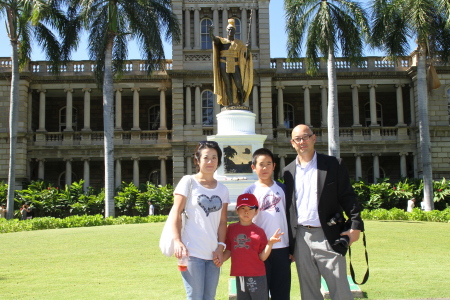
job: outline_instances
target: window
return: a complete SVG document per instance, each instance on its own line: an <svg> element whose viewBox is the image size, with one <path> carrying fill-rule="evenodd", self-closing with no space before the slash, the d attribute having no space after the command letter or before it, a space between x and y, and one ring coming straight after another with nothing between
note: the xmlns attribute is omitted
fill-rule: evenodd
<svg viewBox="0 0 450 300"><path fill-rule="evenodd" d="M283 105L284 111L284 122L283 122L286 128L294 128L294 110L293 105L292 105L288 103L284 103ZM276 120L276 124L278 124L278 113L275 114ZM278 110L278 106L277 105L276 110Z"/></svg>
<svg viewBox="0 0 450 300"><path fill-rule="evenodd" d="M149 122L148 126L148 130L158 130L158 129L160 125L160 107L159 105L155 105L155 106L150 107L148 113L148 118Z"/></svg>
<svg viewBox="0 0 450 300"><path fill-rule="evenodd" d="M213 98L214 100L213 93L209 90L207 90L202 93L202 125L205 126L213 126L214 112L214 103Z"/></svg>
<svg viewBox="0 0 450 300"><path fill-rule="evenodd" d="M59 126L59 131L62 132L66 129L66 107L64 107L59 110L59 121L60 119ZM72 108L72 127L74 131L77 131L77 110L76 108Z"/></svg>
<svg viewBox="0 0 450 300"><path fill-rule="evenodd" d="M160 184L160 170L156 170L151 172L150 171L149 178L149 182L153 183L156 187L157 186Z"/></svg>
<svg viewBox="0 0 450 300"><path fill-rule="evenodd" d="M374 179L374 175L373 171L374 171L373 167L370 167L367 171L367 182L372 183L377 183L377 180ZM383 170L380 166L379 171L379 178L385 178L386 176L384 169Z"/></svg>
<svg viewBox="0 0 450 300"><path fill-rule="evenodd" d="M364 105L365 112L365 126L368 127L371 125L370 108L370 102L369 102ZM376 112L377 118L377 124L380 124L378 125L383 126L382 107L380 103L376 102L376 108L377 114Z"/></svg>
<svg viewBox="0 0 450 300"><path fill-rule="evenodd" d="M66 173L65 171L61 173L60 174L58 178L58 182L57 183L60 188L64 188L66 184L65 179ZM72 183L78 181L78 179L75 173L73 171L72 173Z"/></svg>
<svg viewBox="0 0 450 300"><path fill-rule="evenodd" d="M236 29L235 34L235 39L237 39L241 40L241 23L239 19L235 18L234 17L235 21L235 25Z"/></svg>
<svg viewBox="0 0 450 300"><path fill-rule="evenodd" d="M210 19L204 18L206 19L201 20L201 49L205 50L208 49L212 49L212 43L211 39L209 35L209 26L212 25L212 20Z"/></svg>

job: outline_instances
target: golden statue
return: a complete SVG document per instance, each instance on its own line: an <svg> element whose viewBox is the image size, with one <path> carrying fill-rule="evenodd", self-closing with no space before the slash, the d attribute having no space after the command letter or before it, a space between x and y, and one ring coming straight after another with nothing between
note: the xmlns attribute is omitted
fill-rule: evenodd
<svg viewBox="0 0 450 300"><path fill-rule="evenodd" d="M234 19L228 19L228 24L227 29L228 37L225 38L213 35L212 31L214 27L210 26L209 34L213 43L213 63L214 85L214 92L217 96L217 102L223 106L242 105L248 98L251 92L253 85L253 63L249 45L244 45L242 41L234 38L236 29Z"/></svg>

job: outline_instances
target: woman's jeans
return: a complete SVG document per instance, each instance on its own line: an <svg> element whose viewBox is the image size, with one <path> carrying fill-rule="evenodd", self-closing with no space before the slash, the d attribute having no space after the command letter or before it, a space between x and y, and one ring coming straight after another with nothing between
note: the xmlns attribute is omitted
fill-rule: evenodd
<svg viewBox="0 0 450 300"><path fill-rule="evenodd" d="M187 271L181 272L188 300L214 300L218 283L220 271L220 268L216 267L212 260L206 260L195 257L190 256L189 258L188 267Z"/></svg>

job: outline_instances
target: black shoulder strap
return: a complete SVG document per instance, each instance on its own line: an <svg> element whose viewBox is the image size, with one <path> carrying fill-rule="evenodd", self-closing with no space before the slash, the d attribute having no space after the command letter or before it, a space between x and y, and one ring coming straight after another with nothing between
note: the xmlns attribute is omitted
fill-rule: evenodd
<svg viewBox="0 0 450 300"><path fill-rule="evenodd" d="M356 282L355 277L355 273L352 265L351 258L351 247L349 247L349 254L350 268L350 272L354 283L359 284L357 285L362 285L366 283L369 277L369 270L368 255L367 251L366 244L365 232L362 232L363 236L363 243L365 251L365 255L367 268L362 282L360 283Z"/></svg>

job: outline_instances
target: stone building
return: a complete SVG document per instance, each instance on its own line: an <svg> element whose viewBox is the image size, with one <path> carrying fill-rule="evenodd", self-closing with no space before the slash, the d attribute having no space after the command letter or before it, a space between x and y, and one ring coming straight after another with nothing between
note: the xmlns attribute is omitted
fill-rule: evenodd
<svg viewBox="0 0 450 300"><path fill-rule="evenodd" d="M277 164L276 175L283 166L295 158L295 153L289 142L292 128L301 123L311 125L317 137L316 150L327 153L327 85L326 62L320 62L320 73L313 77L307 75L302 61L289 63L285 58L270 59L269 1L173 0L173 7L182 25L182 42L173 46L172 60L166 60L166 70L157 71L150 77L146 75L144 61L128 61L123 78L115 82L115 135L115 177L116 187L123 181L139 184L149 181L159 184L176 183L184 174L193 172L192 154L197 142L217 133L216 115L221 111L213 96L212 59L212 46L206 29L213 23L215 35L226 36L227 18L236 18L237 37L245 42L250 38L254 65L254 85L252 94L247 104L256 115L255 133L267 135L265 146L274 152ZM31 61L21 75L16 171L17 187L29 180L44 179L58 186L83 178L87 185L100 187L104 184L102 98L101 91L93 81L93 61L73 61L63 68L59 76L50 74L51 65L45 61ZM353 178L362 178L371 182L380 177L388 177L393 181L406 177L421 177L421 152L419 143L416 83L416 52L396 63L387 61L380 57L366 57L360 66L351 65L344 57L336 60L337 69L341 154ZM428 102L433 170L433 178L450 177L450 128L449 124L450 86L450 67L437 65L437 69L442 86L430 93ZM11 63L9 58L0 58L0 180L7 181L9 152L8 123Z"/></svg>

